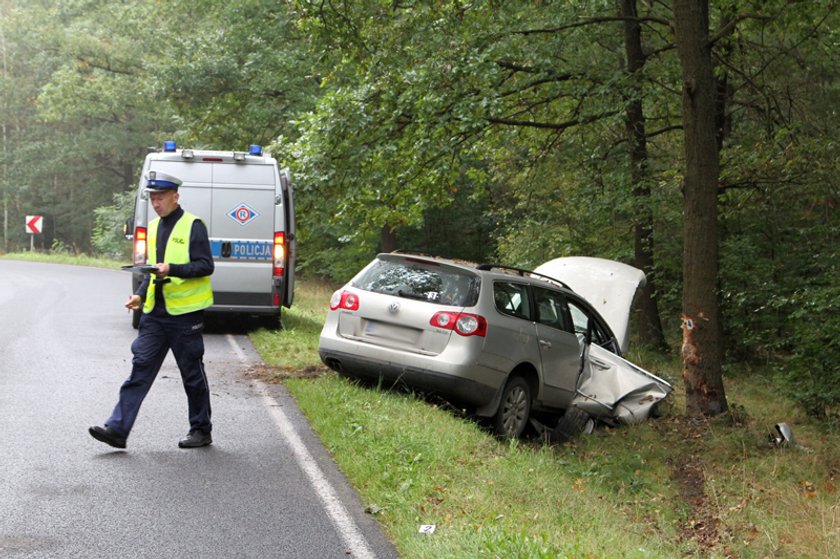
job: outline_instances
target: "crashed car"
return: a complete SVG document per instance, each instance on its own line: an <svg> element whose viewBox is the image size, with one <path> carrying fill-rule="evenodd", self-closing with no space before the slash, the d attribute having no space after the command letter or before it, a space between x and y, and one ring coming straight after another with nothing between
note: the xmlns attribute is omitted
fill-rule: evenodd
<svg viewBox="0 0 840 559"><path fill-rule="evenodd" d="M319 342L319 356L326 365L343 376L392 384L400 383L419 391L435 394L490 420L496 434L503 437L520 437L533 416L561 418L558 425L586 430L596 420L614 424L627 424L644 421L673 389L668 382L621 358L627 347L630 307L637 288L645 283L643 272L618 262L588 257L558 258L532 271L497 265L477 264L407 253L382 253L332 295Z"/></svg>

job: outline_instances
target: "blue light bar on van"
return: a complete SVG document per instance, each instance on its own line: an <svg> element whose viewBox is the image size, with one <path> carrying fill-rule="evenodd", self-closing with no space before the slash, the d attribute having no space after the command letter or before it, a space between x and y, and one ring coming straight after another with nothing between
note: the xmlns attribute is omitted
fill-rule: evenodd
<svg viewBox="0 0 840 559"><path fill-rule="evenodd" d="M174 141L165 141L164 144L164 151L167 152L175 152L176 150L176 142Z"/></svg>
<svg viewBox="0 0 840 559"><path fill-rule="evenodd" d="M249 150L249 155L257 156L261 156L262 154L262 146L258 145L250 145Z"/></svg>

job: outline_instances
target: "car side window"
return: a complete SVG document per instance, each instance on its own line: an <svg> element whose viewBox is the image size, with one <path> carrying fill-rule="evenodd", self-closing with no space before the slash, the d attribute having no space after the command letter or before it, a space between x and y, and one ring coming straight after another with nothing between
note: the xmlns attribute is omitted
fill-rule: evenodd
<svg viewBox="0 0 840 559"><path fill-rule="evenodd" d="M572 301L568 301L568 305L574 325L574 332L585 336L590 319L592 322L592 342L601 346L606 346L610 340L598 323L587 310Z"/></svg>
<svg viewBox="0 0 840 559"><path fill-rule="evenodd" d="M543 288L533 287L534 299L537 310L537 321L541 324L566 331L572 331L571 326L567 322L565 308L565 298L561 293Z"/></svg>
<svg viewBox="0 0 840 559"><path fill-rule="evenodd" d="M530 320L530 306L527 285L509 282L494 282L494 294L495 306L501 313L526 320Z"/></svg>

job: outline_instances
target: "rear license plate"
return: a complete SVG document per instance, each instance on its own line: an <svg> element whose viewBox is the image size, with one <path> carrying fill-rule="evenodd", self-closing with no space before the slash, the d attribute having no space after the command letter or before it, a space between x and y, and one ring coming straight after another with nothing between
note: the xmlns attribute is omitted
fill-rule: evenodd
<svg viewBox="0 0 840 559"><path fill-rule="evenodd" d="M414 343L418 340L421 334L421 330L374 321L367 321L364 328L364 337L370 337L381 338L399 342Z"/></svg>

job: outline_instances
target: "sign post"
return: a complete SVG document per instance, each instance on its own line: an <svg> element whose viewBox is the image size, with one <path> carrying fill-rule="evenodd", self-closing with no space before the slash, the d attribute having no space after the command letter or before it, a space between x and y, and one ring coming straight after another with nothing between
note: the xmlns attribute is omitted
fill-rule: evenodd
<svg viewBox="0 0 840 559"><path fill-rule="evenodd" d="M31 235L30 240L30 252L34 252L34 234L41 234L43 226L43 216L39 215L26 215L26 232Z"/></svg>

